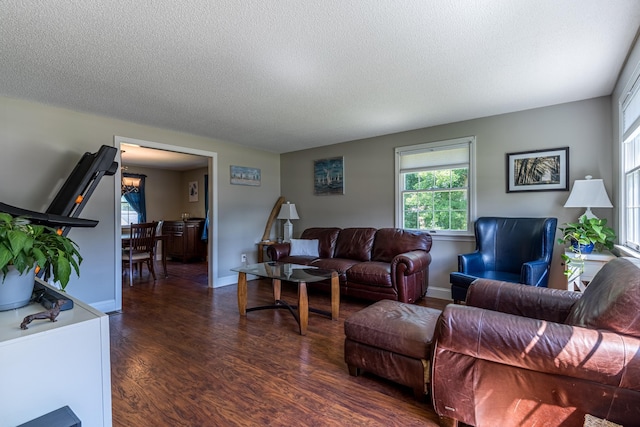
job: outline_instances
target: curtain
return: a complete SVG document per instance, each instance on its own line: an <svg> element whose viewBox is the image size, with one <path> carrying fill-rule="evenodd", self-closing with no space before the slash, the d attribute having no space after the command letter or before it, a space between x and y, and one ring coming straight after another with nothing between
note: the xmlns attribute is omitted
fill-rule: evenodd
<svg viewBox="0 0 640 427"><path fill-rule="evenodd" d="M145 223L146 221L145 181L146 175L127 173L122 174L121 192L125 199L138 214L138 223Z"/></svg>

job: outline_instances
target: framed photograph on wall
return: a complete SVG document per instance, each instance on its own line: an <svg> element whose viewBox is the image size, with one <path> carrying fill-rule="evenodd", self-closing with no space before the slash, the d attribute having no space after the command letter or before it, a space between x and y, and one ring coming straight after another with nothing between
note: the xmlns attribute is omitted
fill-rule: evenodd
<svg viewBox="0 0 640 427"><path fill-rule="evenodd" d="M506 192L545 191L569 191L569 147L561 147L563 148L529 151L525 152L509 153L506 154L506 163L507 185Z"/></svg>
<svg viewBox="0 0 640 427"><path fill-rule="evenodd" d="M198 182L196 181L192 181L188 183L189 189L189 202L197 202L198 200Z"/></svg>
<svg viewBox="0 0 640 427"><path fill-rule="evenodd" d="M257 168L246 167L240 166L235 166L231 165L230 168L230 183L234 185L259 186L261 185L261 170Z"/></svg>
<svg viewBox="0 0 640 427"><path fill-rule="evenodd" d="M344 194L344 157L335 157L331 158L316 160L314 162L314 195L340 195Z"/></svg>

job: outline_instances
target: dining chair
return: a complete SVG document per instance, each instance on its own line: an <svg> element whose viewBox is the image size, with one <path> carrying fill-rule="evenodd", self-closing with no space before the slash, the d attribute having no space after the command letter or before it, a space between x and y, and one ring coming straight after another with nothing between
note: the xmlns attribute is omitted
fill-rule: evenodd
<svg viewBox="0 0 640 427"><path fill-rule="evenodd" d="M150 223L132 224L129 238L123 246L122 256L123 266L123 271L128 265L129 285L133 286L133 273L134 265L140 265L140 275L142 270L141 265L145 262L155 282L156 276L154 268L155 246L155 236L158 224L157 222Z"/></svg>

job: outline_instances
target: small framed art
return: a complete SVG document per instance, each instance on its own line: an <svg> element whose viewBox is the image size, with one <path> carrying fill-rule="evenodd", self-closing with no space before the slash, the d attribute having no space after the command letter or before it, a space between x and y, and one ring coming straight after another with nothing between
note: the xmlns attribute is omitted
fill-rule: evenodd
<svg viewBox="0 0 640 427"><path fill-rule="evenodd" d="M191 181L193 182L189 182L188 187L189 185L189 202L197 202L198 200L198 182L196 181Z"/></svg>
<svg viewBox="0 0 640 427"><path fill-rule="evenodd" d="M316 160L314 162L314 195L340 195L344 194L344 157L335 157L331 158Z"/></svg>
<svg viewBox="0 0 640 427"><path fill-rule="evenodd" d="M234 185L259 186L261 185L261 170L257 168L239 166L235 166L231 165L230 168L230 183Z"/></svg>

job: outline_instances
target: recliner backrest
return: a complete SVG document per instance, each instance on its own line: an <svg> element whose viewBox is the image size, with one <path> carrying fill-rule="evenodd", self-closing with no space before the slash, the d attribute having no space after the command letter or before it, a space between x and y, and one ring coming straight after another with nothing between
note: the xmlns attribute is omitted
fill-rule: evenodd
<svg viewBox="0 0 640 427"><path fill-rule="evenodd" d="M430 234L426 232L400 229L398 228L382 228L377 230L374 241L371 258L372 261L387 262L391 262L396 255L414 250L423 250L429 252L432 245L432 238Z"/></svg>
<svg viewBox="0 0 640 427"><path fill-rule="evenodd" d="M334 254L334 258L341 258L360 261L369 261L371 258L371 252L373 245L376 229L372 228L363 227L361 228L346 228L341 230L338 237Z"/></svg>
<svg viewBox="0 0 640 427"><path fill-rule="evenodd" d="M586 288L581 298L574 305L565 322L567 324L595 329L603 329L640 338L640 259L621 257L612 260L603 266Z"/></svg>
<svg viewBox="0 0 640 427"><path fill-rule="evenodd" d="M477 219L474 228L475 232L477 249L482 255L486 270L502 271L519 274L523 263L540 259L551 263L557 222L557 218L518 218L496 217L482 217Z"/></svg>

